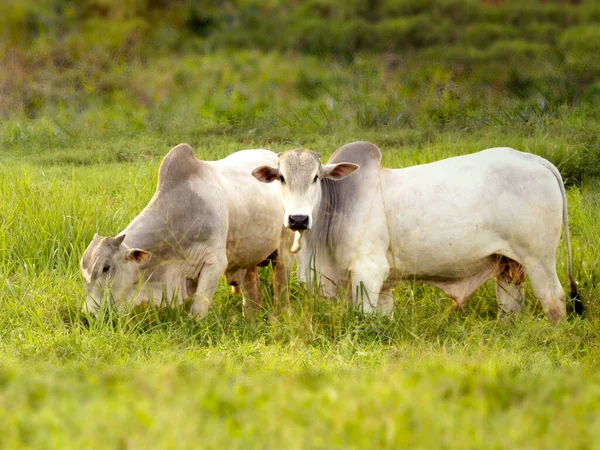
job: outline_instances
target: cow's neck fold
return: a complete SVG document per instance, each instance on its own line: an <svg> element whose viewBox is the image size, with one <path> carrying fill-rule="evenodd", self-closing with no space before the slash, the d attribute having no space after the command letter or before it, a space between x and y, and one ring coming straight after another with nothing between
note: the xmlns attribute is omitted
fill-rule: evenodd
<svg viewBox="0 0 600 450"><path fill-rule="evenodd" d="M325 178L321 183L321 202L316 217L312 240L313 246L327 250L330 254L336 245L337 230L340 224L339 221L343 219L340 209L341 204L340 199L342 192L339 188L339 182L333 181Z"/></svg>

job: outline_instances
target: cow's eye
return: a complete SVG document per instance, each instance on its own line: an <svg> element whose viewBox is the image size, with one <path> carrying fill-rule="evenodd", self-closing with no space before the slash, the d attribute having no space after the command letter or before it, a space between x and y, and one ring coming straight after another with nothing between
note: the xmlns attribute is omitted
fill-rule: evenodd
<svg viewBox="0 0 600 450"><path fill-rule="evenodd" d="M110 269L110 265L104 265L103 270L102 269L103 273L107 273Z"/></svg>
<svg viewBox="0 0 600 450"><path fill-rule="evenodd" d="M285 184L285 180L283 176L281 175L279 175L279 181L283 184Z"/></svg>
<svg viewBox="0 0 600 450"><path fill-rule="evenodd" d="M318 175L315 175L314 180L313 178L313 183L316 183L318 179Z"/></svg>

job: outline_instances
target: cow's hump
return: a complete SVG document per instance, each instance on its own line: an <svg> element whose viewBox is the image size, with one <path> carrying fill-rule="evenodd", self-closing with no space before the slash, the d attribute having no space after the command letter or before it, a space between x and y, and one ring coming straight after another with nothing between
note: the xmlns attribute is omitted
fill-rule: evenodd
<svg viewBox="0 0 600 450"><path fill-rule="evenodd" d="M321 235L320 239L324 239L332 243L340 227L353 221L353 215L357 212L356 203L369 202L377 186L376 179L379 173L381 158L381 151L376 145L363 141L348 143L335 151L328 161L328 164L347 162L358 164L360 168L357 172L340 180L323 179L322 188L322 213L324 220L322 227L326 236Z"/></svg>
<svg viewBox="0 0 600 450"><path fill-rule="evenodd" d="M369 142L363 141L359 141L355 142L349 143L337 149L329 159L328 164L344 162L351 162L357 164L362 167L367 167L371 165L379 165L381 161L382 155L380 149L375 145Z"/></svg>
<svg viewBox="0 0 600 450"><path fill-rule="evenodd" d="M194 155L192 148L188 144L182 143L171 149L167 155L163 159L160 166L158 178L158 187L169 187L189 178L192 174L197 174L200 168L201 163Z"/></svg>

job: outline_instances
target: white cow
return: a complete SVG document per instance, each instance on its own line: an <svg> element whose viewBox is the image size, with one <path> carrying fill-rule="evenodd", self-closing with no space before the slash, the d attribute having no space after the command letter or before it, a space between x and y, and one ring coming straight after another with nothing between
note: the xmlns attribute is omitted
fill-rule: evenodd
<svg viewBox="0 0 600 450"><path fill-rule="evenodd" d="M441 288L461 309L469 296L488 279L496 277L496 294L500 312L520 311L525 275L529 276L535 294L552 322L556 323L566 315L565 295L556 273L556 253L563 224L568 257L568 269L572 298L577 294L572 274L566 198L561 176L553 165L541 157L507 148L496 148L423 165L399 169L390 169L380 166L381 154L379 148L369 142L355 142L339 148L326 165L322 165L317 154L305 149L296 149L281 154L277 166L267 165L254 170L253 175L262 182L279 181L285 208L283 220L285 226L297 232L293 250L299 252L300 278L311 280L303 266L315 271L324 294L330 296L350 281L354 302L360 302L364 311L370 311L377 307L384 313L390 313L392 306L391 287L405 280L418 281ZM578 313L584 309L578 299L575 304Z"/></svg>
<svg viewBox="0 0 600 450"><path fill-rule="evenodd" d="M221 276L225 272L228 282L238 289L244 286L244 306L248 296L254 310L260 305L260 290L257 266L272 260L274 264L274 278L276 298L286 300L288 273L292 260L289 250L291 232L285 229L277 218L283 216L283 208L276 186L260 185L249 173L259 164L277 164L277 156L268 150L250 150L240 151L218 161L198 161L189 145L182 143L171 150L161 162L156 193L141 213L116 237L103 237L96 235L82 257L81 270L86 283L87 296L86 308L94 314L108 291L118 305L135 305L145 302L160 303L165 300L177 304L189 297L193 298L192 313L200 317L205 316Z"/></svg>

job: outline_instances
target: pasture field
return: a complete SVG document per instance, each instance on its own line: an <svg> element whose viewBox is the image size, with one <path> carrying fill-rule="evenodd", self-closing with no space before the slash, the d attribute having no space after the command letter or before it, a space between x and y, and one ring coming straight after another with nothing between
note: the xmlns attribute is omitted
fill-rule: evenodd
<svg viewBox="0 0 600 450"><path fill-rule="evenodd" d="M212 448L216 449L483 448L600 448L600 38L600 5L597 1L339 0L6 0L0 2L0 448ZM558 167L567 185L575 277L587 311L583 318L571 317L554 327L549 324L527 283L524 311L510 322L497 321L493 282L485 285L470 298L464 311L456 311L439 290L411 283L396 287L394 311L390 318L364 316L348 308L343 300L329 301L312 296L292 279L290 313L273 314L268 268L261 269L265 306L257 320L243 319L241 303L222 282L208 317L196 322L182 309L143 309L121 316L106 308L95 320L81 313L84 291L78 260L95 233L116 235L153 196L160 159L174 145L187 141L200 159L216 159L237 150L264 147L278 152L303 145L327 156L344 143L368 139L382 149L386 166L403 167L497 146L508 146L545 156ZM563 240L558 252L558 275L566 287L566 257Z"/></svg>
<svg viewBox="0 0 600 450"><path fill-rule="evenodd" d="M456 311L439 290L409 283L395 288L395 305L392 318L365 317L336 302L315 298L292 281L292 312L274 316L269 283L264 284L265 307L257 321L243 319L240 300L222 283L209 316L198 323L182 310L143 309L122 317L106 309L97 320L80 313L84 292L77 262L95 232L116 235L142 208L153 194L160 157L174 144L151 143L153 150L148 156L144 145L125 138L123 142L83 142L63 149L42 151L43 143L34 142L22 153L14 148L3 155L0 182L0 301L0 445L9 448L596 448L600 427L596 412L600 406L599 316L600 186L594 178L568 188L575 275L588 312L583 319L574 317L552 328L527 287L525 311L511 323L497 322L493 283L489 283L472 295L465 311ZM484 148L500 138L485 132L475 139L441 136L439 142L418 147L381 144L387 164L400 167ZM240 138L217 136L199 143L190 141L198 157L211 159L240 148L266 146L278 152L295 144L242 143ZM304 144L327 155L345 142L360 138L377 141L377 134L367 131L358 134L345 130L339 135L311 135ZM503 139L505 144L543 154L553 146L541 136L514 136ZM116 163L111 152L115 147L140 149L141 155L131 161ZM98 161L87 165L60 160L67 155L80 155L88 150ZM566 286L566 257L563 244L559 250L559 275ZM268 281L268 267L261 276Z"/></svg>

